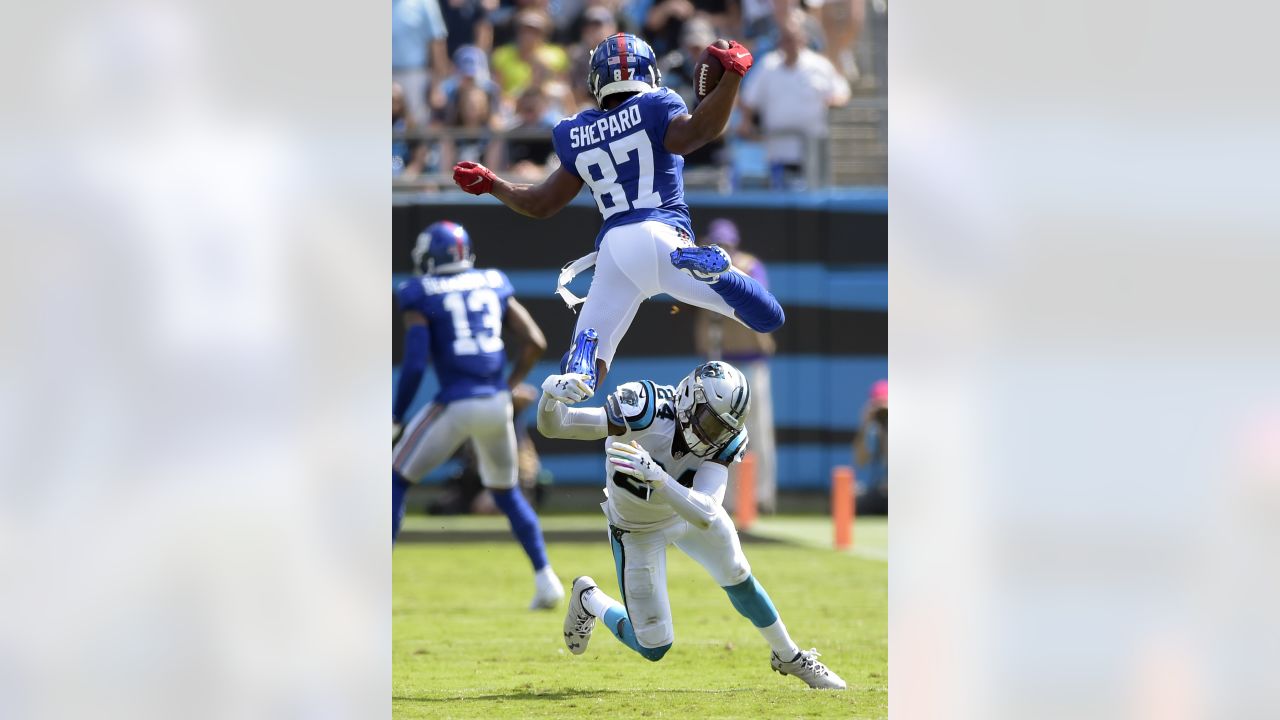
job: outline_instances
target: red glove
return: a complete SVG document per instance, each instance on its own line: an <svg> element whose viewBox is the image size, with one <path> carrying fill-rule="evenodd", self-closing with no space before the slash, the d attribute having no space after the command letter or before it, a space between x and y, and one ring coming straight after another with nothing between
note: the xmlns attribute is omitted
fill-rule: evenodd
<svg viewBox="0 0 1280 720"><path fill-rule="evenodd" d="M458 163L454 167L453 180L465 192L475 195L482 195L490 192L497 177L493 172L483 165L468 161Z"/></svg>
<svg viewBox="0 0 1280 720"><path fill-rule="evenodd" d="M730 39L728 48L718 48L714 44L707 47L705 51L717 58L725 70L733 72L741 77L751 68L753 61L752 54L747 48L736 41Z"/></svg>

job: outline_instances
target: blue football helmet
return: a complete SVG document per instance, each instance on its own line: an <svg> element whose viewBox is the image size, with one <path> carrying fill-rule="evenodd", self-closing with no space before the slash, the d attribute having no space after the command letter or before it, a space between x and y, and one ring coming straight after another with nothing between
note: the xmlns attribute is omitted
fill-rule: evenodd
<svg viewBox="0 0 1280 720"><path fill-rule="evenodd" d="M661 85L661 76L653 49L643 40L632 34L619 33L600 42L591 53L590 68L587 80L589 90L599 103L608 95L621 92L646 92Z"/></svg>
<svg viewBox="0 0 1280 720"><path fill-rule="evenodd" d="M415 270L421 274L434 274L451 273L473 268L474 259L469 235L464 227L451 221L440 221L430 225L418 236L412 255Z"/></svg>

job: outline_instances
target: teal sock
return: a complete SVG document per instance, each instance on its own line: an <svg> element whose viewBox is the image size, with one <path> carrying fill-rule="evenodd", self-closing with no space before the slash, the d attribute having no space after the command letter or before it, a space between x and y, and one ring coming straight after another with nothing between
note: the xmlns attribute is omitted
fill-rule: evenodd
<svg viewBox="0 0 1280 720"><path fill-rule="evenodd" d="M778 621L778 614L769 596L753 576L749 576L745 581L736 585L724 587L733 605L738 612L751 621L756 628L763 628L769 626Z"/></svg>
<svg viewBox="0 0 1280 720"><path fill-rule="evenodd" d="M767 593L753 576L749 576L744 582L724 588L735 608L754 625L770 645L779 658L788 661L795 658L800 651L793 641Z"/></svg>

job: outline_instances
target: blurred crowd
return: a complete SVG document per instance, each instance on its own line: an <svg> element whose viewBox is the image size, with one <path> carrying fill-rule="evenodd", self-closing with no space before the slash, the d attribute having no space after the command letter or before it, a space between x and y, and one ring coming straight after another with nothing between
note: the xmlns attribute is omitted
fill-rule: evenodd
<svg viewBox="0 0 1280 720"><path fill-rule="evenodd" d="M393 0L393 176L408 181L442 172L461 160L480 162L516 179L536 182L557 166L548 131L559 119L596 105L586 89L589 53L604 37L626 31L648 40L658 57L664 85L678 92L693 109L692 68L701 50L720 37L736 39L751 48L757 63L746 79L728 138L761 145L775 179L803 170L806 137L826 137L829 107L845 104L859 75L855 52L869 0ZM687 157L688 167L724 165L724 140Z"/></svg>

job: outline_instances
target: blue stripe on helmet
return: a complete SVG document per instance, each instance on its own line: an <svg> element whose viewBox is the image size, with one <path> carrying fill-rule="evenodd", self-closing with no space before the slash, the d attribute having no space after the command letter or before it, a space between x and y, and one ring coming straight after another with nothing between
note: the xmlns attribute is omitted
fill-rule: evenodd
<svg viewBox="0 0 1280 720"><path fill-rule="evenodd" d="M716 455L715 460L723 462L729 462L735 457L746 437L746 432L740 431L721 452Z"/></svg>

